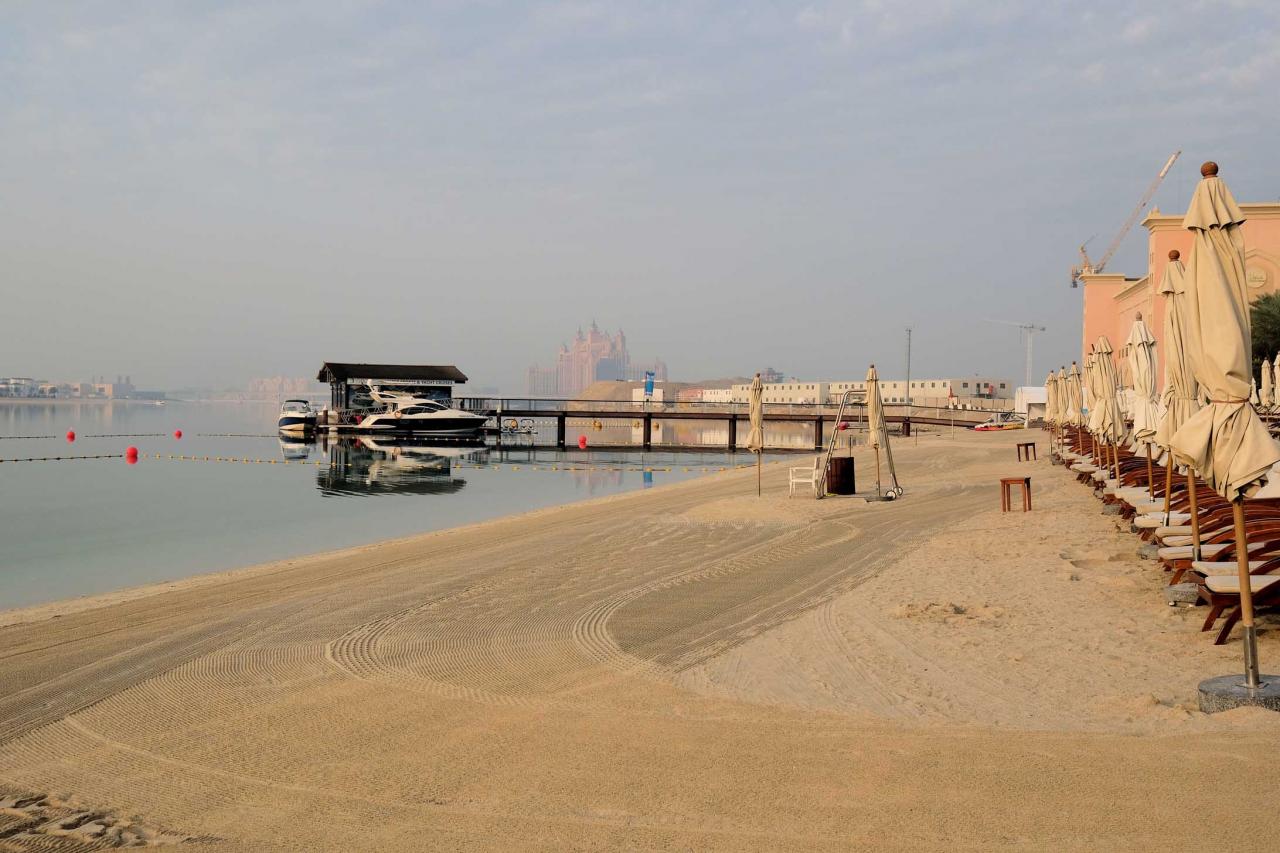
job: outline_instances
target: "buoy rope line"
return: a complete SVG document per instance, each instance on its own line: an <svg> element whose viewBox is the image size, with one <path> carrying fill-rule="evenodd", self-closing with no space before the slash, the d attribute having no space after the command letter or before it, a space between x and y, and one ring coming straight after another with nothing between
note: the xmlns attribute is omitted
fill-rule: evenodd
<svg viewBox="0 0 1280 853"><path fill-rule="evenodd" d="M36 439L47 439L56 438L59 436L53 435L18 435L14 436L0 436L0 440Z"/></svg>
<svg viewBox="0 0 1280 853"><path fill-rule="evenodd" d="M119 434L85 434L77 437L82 438L94 438L117 437L165 437L169 435L168 433L141 433L131 434L121 433Z"/></svg>
<svg viewBox="0 0 1280 853"><path fill-rule="evenodd" d="M0 458L0 463L36 462L37 461L64 461L94 459L125 458L125 454L101 454L97 455L83 455L40 457L12 458Z"/></svg>

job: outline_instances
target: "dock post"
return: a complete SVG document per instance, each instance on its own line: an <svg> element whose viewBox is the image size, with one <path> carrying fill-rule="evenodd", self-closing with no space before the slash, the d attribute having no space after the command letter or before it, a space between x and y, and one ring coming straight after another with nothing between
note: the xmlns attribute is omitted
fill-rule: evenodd
<svg viewBox="0 0 1280 853"><path fill-rule="evenodd" d="M566 445L566 433L567 415L562 413L557 416L557 447L563 450Z"/></svg>
<svg viewBox="0 0 1280 853"><path fill-rule="evenodd" d="M643 420L643 448L648 451L651 447L652 425L652 413L645 413Z"/></svg>
<svg viewBox="0 0 1280 853"><path fill-rule="evenodd" d="M823 450L823 418L820 416L815 419L814 426L814 450Z"/></svg>
<svg viewBox="0 0 1280 853"><path fill-rule="evenodd" d="M728 437L727 448L729 452L736 452L737 446L737 430L736 415L732 414L729 415L728 428Z"/></svg>

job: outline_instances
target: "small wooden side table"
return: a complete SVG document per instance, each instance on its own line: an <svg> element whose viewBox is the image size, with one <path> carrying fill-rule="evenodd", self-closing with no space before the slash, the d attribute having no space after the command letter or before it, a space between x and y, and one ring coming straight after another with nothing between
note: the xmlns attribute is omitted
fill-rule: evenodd
<svg viewBox="0 0 1280 853"><path fill-rule="evenodd" d="M1023 442L1016 445L1018 461L1028 461L1038 458L1036 452L1036 444L1033 440L1032 442Z"/></svg>
<svg viewBox="0 0 1280 853"><path fill-rule="evenodd" d="M1032 510L1031 499L1031 477L1011 477L1000 479L1002 512L1012 511L1012 487L1016 486L1021 489L1023 512Z"/></svg>

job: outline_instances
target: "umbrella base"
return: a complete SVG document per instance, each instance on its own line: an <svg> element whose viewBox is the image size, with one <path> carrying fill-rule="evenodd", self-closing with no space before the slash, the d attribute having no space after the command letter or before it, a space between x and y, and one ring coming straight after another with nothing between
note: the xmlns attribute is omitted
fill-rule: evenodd
<svg viewBox="0 0 1280 853"><path fill-rule="evenodd" d="M1266 674L1259 676L1263 686L1252 690L1244 686L1244 677L1242 673L1208 679L1199 684L1199 709L1205 713L1215 713L1241 707L1260 707L1275 711L1280 711L1280 675Z"/></svg>
<svg viewBox="0 0 1280 853"><path fill-rule="evenodd" d="M1167 603L1171 606L1181 604L1195 605L1199 599L1199 585L1194 583L1180 583L1166 586L1163 590Z"/></svg>

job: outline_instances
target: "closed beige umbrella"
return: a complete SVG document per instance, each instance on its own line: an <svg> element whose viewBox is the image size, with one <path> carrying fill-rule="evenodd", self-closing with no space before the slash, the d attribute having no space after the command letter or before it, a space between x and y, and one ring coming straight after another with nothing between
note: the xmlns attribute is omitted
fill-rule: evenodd
<svg viewBox="0 0 1280 853"><path fill-rule="evenodd" d="M1164 336L1165 386L1163 394L1164 413L1157 429L1156 442L1168 451L1174 434L1200 407L1200 390L1195 378L1185 331L1186 295L1186 271L1180 259L1180 253L1176 249L1169 252L1167 264L1162 278L1161 293L1165 302ZM1170 514L1172 480L1174 465L1172 458L1166 458L1165 523ZM1199 536L1198 517L1193 506L1191 521L1194 553L1199 554ZM1187 474L1189 495L1194 503L1195 487L1195 473L1189 470Z"/></svg>
<svg viewBox="0 0 1280 853"><path fill-rule="evenodd" d="M1045 422L1051 425L1056 423L1057 419L1056 411L1057 395L1056 377L1053 371L1050 371L1046 378L1045 387L1046 393Z"/></svg>
<svg viewBox="0 0 1280 853"><path fill-rule="evenodd" d="M1167 449L1174 434L1199 408L1199 387L1195 377L1185 329L1186 297L1186 275L1178 250L1172 250L1162 279L1161 292L1165 300L1164 340L1165 384L1163 399L1165 411L1157 430L1156 442Z"/></svg>
<svg viewBox="0 0 1280 853"><path fill-rule="evenodd" d="M749 415L750 429L747 441L747 448L757 456L757 495L761 496L762 457L764 446L763 413L763 386L761 375L757 372L749 390Z"/></svg>
<svg viewBox="0 0 1280 853"><path fill-rule="evenodd" d="M1159 422L1159 403L1157 394L1155 372L1155 350L1156 342L1142 316L1138 313L1125 346L1132 384L1132 403L1133 441L1145 452L1147 461L1147 476L1149 496L1154 501L1152 448Z"/></svg>
<svg viewBox="0 0 1280 853"><path fill-rule="evenodd" d="M1280 352L1277 352L1275 359L1271 361L1271 370L1275 375L1271 379L1271 393L1275 395L1275 400L1271 400L1277 405L1280 405Z"/></svg>
<svg viewBox="0 0 1280 853"><path fill-rule="evenodd" d="M1268 408L1274 405L1273 371L1271 363L1268 359L1264 358L1261 367L1261 405Z"/></svg>
<svg viewBox="0 0 1280 853"><path fill-rule="evenodd" d="M1118 379L1111 345L1106 336L1100 336L1095 347L1095 370L1097 374L1097 393L1099 417L1097 433L1103 442L1111 447L1112 467L1115 478L1119 479L1118 460L1118 446L1124 439L1128 432L1118 399Z"/></svg>
<svg viewBox="0 0 1280 853"><path fill-rule="evenodd" d="M1154 442L1159 420L1159 404L1156 385L1155 368L1155 353L1156 341L1140 313L1132 326L1126 345L1128 372L1132 379L1133 399L1132 403L1133 439L1136 443L1149 445Z"/></svg>
<svg viewBox="0 0 1280 853"><path fill-rule="evenodd" d="M1246 686L1257 688L1259 681L1243 500L1265 483L1269 470L1280 458L1280 450L1248 401L1252 376L1252 350L1248 287L1245 279L1244 244L1240 226L1245 219L1213 163L1206 163L1183 224L1194 235L1186 282L1186 331L1197 381L1207 392L1209 404L1186 421L1172 438L1172 451L1179 461L1192 466L1217 492L1233 503L1242 618L1245 636Z"/></svg>
<svg viewBox="0 0 1280 853"><path fill-rule="evenodd" d="M1067 408L1065 415L1067 422L1072 425L1079 427L1083 422L1082 412L1083 402L1082 380L1079 367L1073 360L1070 372L1067 376Z"/></svg>
<svg viewBox="0 0 1280 853"><path fill-rule="evenodd" d="M878 382L878 376L875 366L871 364L866 377L867 389L866 393L869 440L875 452L876 466L877 497L893 497L902 493L897 483L892 454L889 445L882 398ZM881 478L880 455L881 448L885 451L894 485L888 494L882 491Z"/></svg>
<svg viewBox="0 0 1280 853"><path fill-rule="evenodd" d="M1092 346L1084 361L1084 373L1083 377L1084 405L1088 412L1087 427L1090 432L1096 435L1101 428L1102 415L1101 404L1098 398L1099 390L1099 380L1097 368L1097 357Z"/></svg>
<svg viewBox="0 0 1280 853"><path fill-rule="evenodd" d="M1055 381L1057 385L1057 438L1061 444L1064 439L1064 430L1071 421L1071 383L1066 374L1066 366L1062 366L1057 373L1057 377Z"/></svg>

